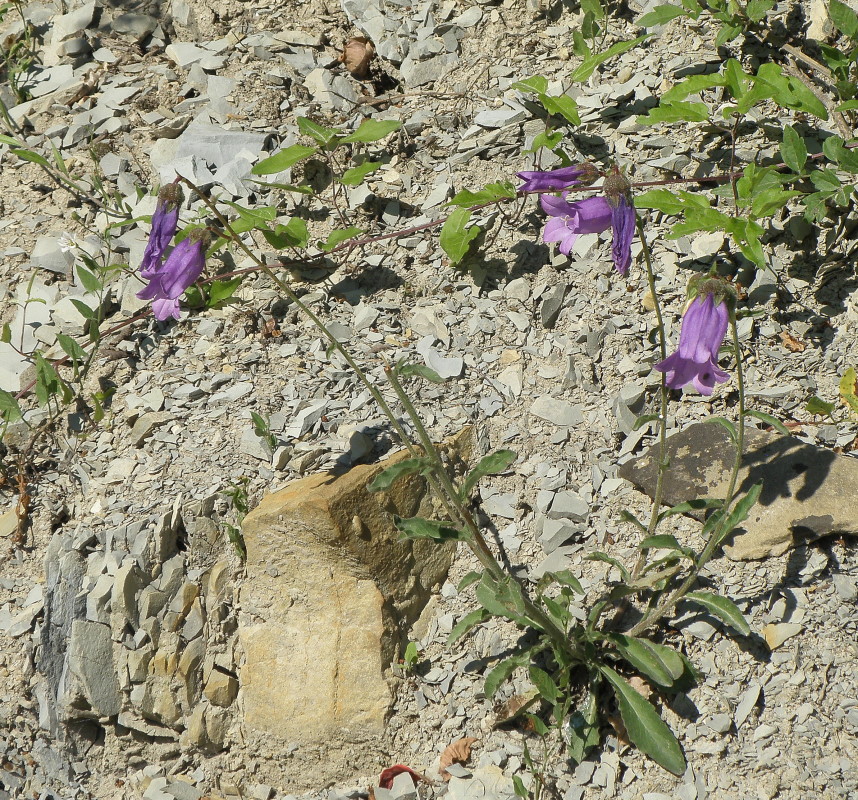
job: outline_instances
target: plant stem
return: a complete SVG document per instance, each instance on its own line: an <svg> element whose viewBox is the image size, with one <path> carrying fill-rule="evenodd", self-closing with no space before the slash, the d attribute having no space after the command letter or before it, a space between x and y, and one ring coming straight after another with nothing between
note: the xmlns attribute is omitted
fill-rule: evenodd
<svg viewBox="0 0 858 800"><path fill-rule="evenodd" d="M687 593L694 584L703 568L711 558L716 548L723 538L724 528L729 517L730 508L733 504L744 452L744 429L745 403L744 380L739 345L739 340L734 309L730 309L730 327L736 355L736 371L739 400L738 419L738 428L736 436L736 451L725 500L720 519L715 527L693 567L677 589L663 599L626 633L631 636L636 636L659 620L675 606Z"/></svg>

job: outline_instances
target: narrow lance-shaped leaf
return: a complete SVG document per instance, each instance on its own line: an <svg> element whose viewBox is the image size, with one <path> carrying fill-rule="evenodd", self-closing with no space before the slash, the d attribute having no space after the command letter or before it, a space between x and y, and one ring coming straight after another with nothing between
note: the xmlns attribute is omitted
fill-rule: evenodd
<svg viewBox="0 0 858 800"><path fill-rule="evenodd" d="M432 539L438 541L463 540L467 537L463 532L451 527L446 523L417 517L413 518L406 518L394 517L394 523L405 539Z"/></svg>
<svg viewBox="0 0 858 800"><path fill-rule="evenodd" d="M678 742L666 724L660 717L654 707L633 688L617 673L609 667L602 665L598 668L611 684L617 698L621 716L630 739L635 746L661 766L675 775L682 775L686 769L686 762Z"/></svg>
<svg viewBox="0 0 858 800"><path fill-rule="evenodd" d="M756 504L762 490L763 484L760 482L751 487L747 494L738 501L735 506L730 512L718 537L717 542L719 544L742 522L746 519L750 513L751 508Z"/></svg>
<svg viewBox="0 0 858 800"><path fill-rule="evenodd" d="M672 675L660 658L639 639L621 634L610 634L607 638L616 648L620 655L643 675L657 684L664 687L669 687L673 685L674 680Z"/></svg>
<svg viewBox="0 0 858 800"><path fill-rule="evenodd" d="M541 697L553 705L558 700L560 693L556 685L550 675L538 667L531 665L529 669L529 677L538 691Z"/></svg>
<svg viewBox="0 0 858 800"><path fill-rule="evenodd" d="M483 457L477 465L467 476L462 486L460 495L463 500L468 498L479 481L484 477L497 474L506 470L516 459L516 453L510 450L501 450Z"/></svg>
<svg viewBox="0 0 858 800"><path fill-rule="evenodd" d="M387 491L397 479L403 476L421 473L431 466L431 459L424 457L417 457L403 460L386 468L367 484L367 490L371 492Z"/></svg>
<svg viewBox="0 0 858 800"><path fill-rule="evenodd" d="M784 126L782 143L780 147L781 156L787 166L797 174L801 174L806 163L808 154L803 138L790 125Z"/></svg>
<svg viewBox="0 0 858 800"><path fill-rule="evenodd" d="M461 619L452 629L447 639L447 646L449 647L470 630L480 624L488 620L492 616L484 607L471 612Z"/></svg>
<svg viewBox="0 0 858 800"><path fill-rule="evenodd" d="M368 143L377 141L396 131L400 128L402 123L396 120L383 120L365 119L354 133L345 136L340 139L340 143Z"/></svg>
<svg viewBox="0 0 858 800"><path fill-rule="evenodd" d="M726 597L707 592L697 591L686 594L685 599L698 604L722 620L742 635L750 634L750 628L745 618L734 603Z"/></svg>

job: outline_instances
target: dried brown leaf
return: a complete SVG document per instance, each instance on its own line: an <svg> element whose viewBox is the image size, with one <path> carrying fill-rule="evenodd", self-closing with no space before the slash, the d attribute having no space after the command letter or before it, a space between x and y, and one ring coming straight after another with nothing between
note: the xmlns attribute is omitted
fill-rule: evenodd
<svg viewBox="0 0 858 800"><path fill-rule="evenodd" d="M806 344L797 339L787 331L783 330L780 333L780 337L783 345L786 349L792 352L803 352L806 348Z"/></svg>
<svg viewBox="0 0 858 800"><path fill-rule="evenodd" d="M452 776L446 770L447 767L455 763L464 764L469 758L472 745L478 740L473 737L464 737L449 745L442 753L440 760L440 774L445 781L449 781Z"/></svg>
<svg viewBox="0 0 858 800"><path fill-rule="evenodd" d="M362 80L368 78L370 73L369 66L375 55L375 48L372 42L364 36L350 38L345 44L342 52L338 59L354 78Z"/></svg>

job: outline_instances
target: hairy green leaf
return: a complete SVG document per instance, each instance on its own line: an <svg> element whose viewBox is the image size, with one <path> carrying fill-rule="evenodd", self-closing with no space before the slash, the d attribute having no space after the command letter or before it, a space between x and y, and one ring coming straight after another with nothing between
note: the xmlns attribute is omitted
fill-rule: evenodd
<svg viewBox="0 0 858 800"><path fill-rule="evenodd" d="M490 619L491 615L486 609L481 608L471 612L461 619L452 629L447 638L446 644L449 647L474 627Z"/></svg>
<svg viewBox="0 0 858 800"><path fill-rule="evenodd" d="M467 207L481 205L497 201L503 199L511 199L516 197L516 191L513 185L509 182L505 181L500 183L492 183L488 184L482 189L477 192L473 192L469 190L463 190L457 193L446 205L451 205Z"/></svg>
<svg viewBox="0 0 858 800"><path fill-rule="evenodd" d="M95 274L82 265L78 263L76 270L81 283L88 293L99 294L103 289L103 283Z"/></svg>
<svg viewBox="0 0 858 800"><path fill-rule="evenodd" d="M477 571L469 571L461 580L457 586L457 592L461 593L467 587L479 581L482 577L482 573Z"/></svg>
<svg viewBox="0 0 858 800"><path fill-rule="evenodd" d="M789 430L780 420L768 413L752 409L744 411L747 416L755 417L774 428L780 433L787 436L792 435Z"/></svg>
<svg viewBox="0 0 858 800"><path fill-rule="evenodd" d="M686 769L686 763L678 742L668 727L660 717L654 707L613 669L601 664L599 669L611 684L617 698L621 716L630 739L635 746L661 766L675 775L682 775Z"/></svg>
<svg viewBox="0 0 858 800"><path fill-rule="evenodd" d="M554 96L543 94L540 97L540 101L549 114L561 116L572 124L577 126L581 124L578 108L577 104L573 98L567 95Z"/></svg>
<svg viewBox="0 0 858 800"><path fill-rule="evenodd" d="M745 618L734 603L727 598L710 592L695 591L687 594L684 599L698 604L722 620L739 633L747 636L750 632L750 628Z"/></svg>
<svg viewBox="0 0 858 800"><path fill-rule="evenodd" d="M62 333L57 333L56 336L57 341L65 353L74 361L83 361L86 357L86 353L82 347L72 338Z"/></svg>
<svg viewBox="0 0 858 800"><path fill-rule="evenodd" d="M389 489L396 480L405 475L424 474L427 468L431 467L432 461L426 457L415 457L400 461L386 468L367 484L367 491L372 492L385 491Z"/></svg>
<svg viewBox="0 0 858 800"><path fill-rule="evenodd" d="M302 117L297 117L297 124L300 132L312 138L321 145L327 147L336 141L341 132L318 124L308 118Z"/></svg>
<svg viewBox="0 0 858 800"><path fill-rule="evenodd" d="M276 250L283 250L291 247L296 248L302 248L307 246L309 239L309 233L306 221L299 217L292 217L286 225L279 223L271 230L262 230L262 234L268 243Z"/></svg>
<svg viewBox="0 0 858 800"><path fill-rule="evenodd" d="M763 484L760 482L751 487L751 489L740 499L729 513L717 542L719 544L742 522L748 517L752 508L756 503L762 490Z"/></svg>
<svg viewBox="0 0 858 800"><path fill-rule="evenodd" d="M467 536L461 531L450 527L448 523L416 517L408 518L394 517L394 523L405 539L432 539L438 541L464 540Z"/></svg>
<svg viewBox="0 0 858 800"><path fill-rule="evenodd" d="M407 363L398 366L396 371L398 376L402 378L417 376L436 384L443 384L445 381L438 373L427 366L413 363Z"/></svg>
<svg viewBox="0 0 858 800"><path fill-rule="evenodd" d="M550 675L538 667L531 665L529 669L529 677L542 698L553 705L560 698L560 693L556 685Z"/></svg>
<svg viewBox="0 0 858 800"><path fill-rule="evenodd" d="M630 576L626 567L617 559L601 551L595 551L585 556L586 560L606 562L619 570L624 581L630 582Z"/></svg>
<svg viewBox="0 0 858 800"><path fill-rule="evenodd" d="M858 15L848 6L839 0L830 0L829 5L829 14L834 25L841 33L853 40L858 40Z"/></svg>
<svg viewBox="0 0 858 800"><path fill-rule="evenodd" d="M547 92L548 86L548 80L544 76L536 75L529 78L514 82L510 88L524 92L530 92L538 94L543 94Z"/></svg>
<svg viewBox="0 0 858 800"><path fill-rule="evenodd" d="M480 480L484 477L497 474L506 470L516 460L517 454L510 450L500 450L483 457L473 470L466 477L460 491L461 499L466 500Z"/></svg>
<svg viewBox="0 0 858 800"><path fill-rule="evenodd" d="M567 751L571 759L576 763L581 763L589 751L599 743L598 708L598 697L596 692L591 689L588 694L582 710L578 708L570 715L566 729L568 737Z"/></svg>
<svg viewBox="0 0 858 800"><path fill-rule="evenodd" d="M621 634L610 634L605 638L614 645L622 658L634 667L643 675L653 681L660 686L668 688L672 686L674 682L673 676L661 659L639 639Z"/></svg>

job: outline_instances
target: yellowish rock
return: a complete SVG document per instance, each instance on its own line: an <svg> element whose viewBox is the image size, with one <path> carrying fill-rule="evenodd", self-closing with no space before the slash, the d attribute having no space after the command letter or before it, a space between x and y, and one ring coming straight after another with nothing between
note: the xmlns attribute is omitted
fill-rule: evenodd
<svg viewBox="0 0 858 800"><path fill-rule="evenodd" d="M211 672L205 685L204 692L207 699L215 706L226 707L230 706L233 702L238 692L238 681L232 676L215 669Z"/></svg>
<svg viewBox="0 0 858 800"><path fill-rule="evenodd" d="M798 634L804 629L803 625L796 623L770 623L763 628L762 634L770 651L779 647L788 639Z"/></svg>

